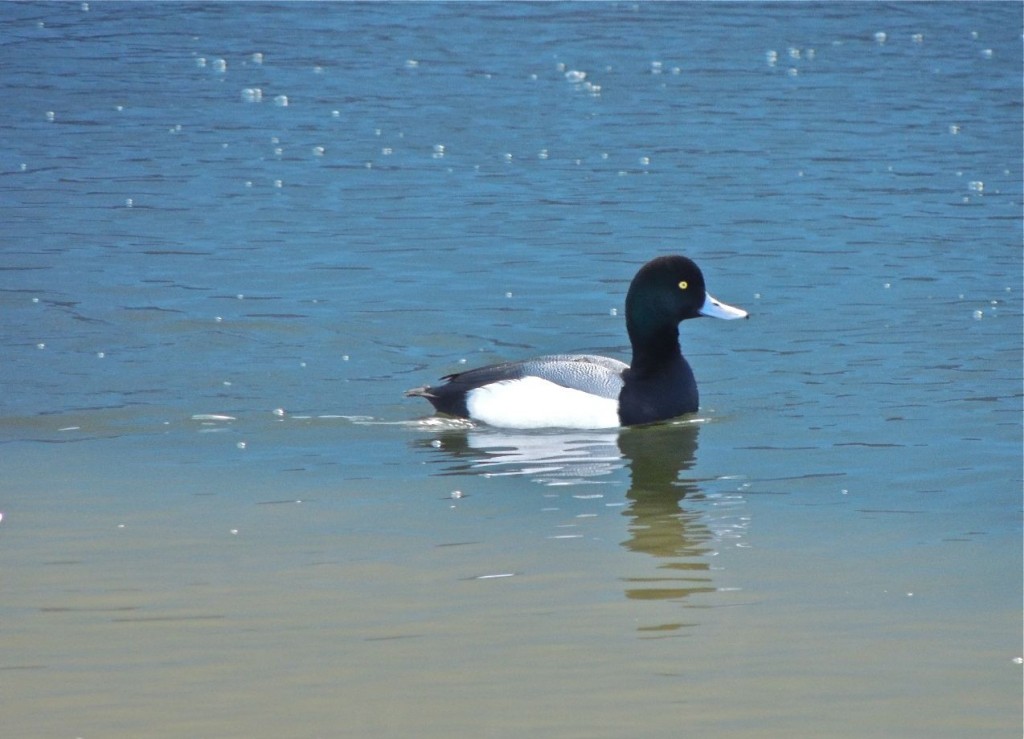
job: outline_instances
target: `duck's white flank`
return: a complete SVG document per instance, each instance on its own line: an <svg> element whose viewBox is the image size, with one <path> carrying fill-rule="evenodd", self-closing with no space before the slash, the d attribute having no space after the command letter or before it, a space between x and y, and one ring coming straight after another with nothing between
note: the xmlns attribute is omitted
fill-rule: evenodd
<svg viewBox="0 0 1024 739"><path fill-rule="evenodd" d="M565 387L538 377L528 376L520 379L497 382L474 389L467 393L466 402L470 417L496 427L528 429L543 427L589 429L613 428L620 426L617 399L604 398L581 391Z"/></svg>

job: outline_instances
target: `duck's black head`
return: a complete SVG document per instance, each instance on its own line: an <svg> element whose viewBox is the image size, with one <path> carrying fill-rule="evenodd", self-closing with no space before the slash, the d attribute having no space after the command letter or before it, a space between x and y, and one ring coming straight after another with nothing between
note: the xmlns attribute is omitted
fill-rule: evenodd
<svg viewBox="0 0 1024 739"><path fill-rule="evenodd" d="M635 362L639 356L678 353L678 324L683 320L704 316L731 319L748 317L746 311L726 305L707 294L703 274L697 265L687 257L675 255L659 257L645 264L634 277L626 296L626 315L627 329L633 346Z"/></svg>

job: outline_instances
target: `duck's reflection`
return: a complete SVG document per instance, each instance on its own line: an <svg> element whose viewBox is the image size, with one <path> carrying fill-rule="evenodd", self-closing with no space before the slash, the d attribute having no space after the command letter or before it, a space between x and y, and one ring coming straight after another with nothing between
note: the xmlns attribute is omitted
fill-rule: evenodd
<svg viewBox="0 0 1024 739"><path fill-rule="evenodd" d="M656 577L628 577L627 597L641 599L667 599L682 598L695 593L715 591L709 574L710 566L706 558L712 548L707 544L713 535L700 520L702 514L689 512L681 505L684 498L699 499L703 496L697 482L680 474L690 469L695 462L699 429L698 424L661 424L623 430L618 437L618 445L631 473L631 485L626 495L631 504L622 513L629 517L629 538L622 543L628 550L649 554L660 559L659 568L665 572Z"/></svg>
<svg viewBox="0 0 1024 739"><path fill-rule="evenodd" d="M619 485L621 477L614 474L624 468L629 470L630 482L622 515L627 517L628 538L621 543L625 549L657 558L659 573L651 576L640 575L624 577L626 597L639 600L682 599L696 593L713 591L708 560L713 534L702 520L707 511L689 512L682 505L684 498L699 500L704 497L698 481L684 475L695 464L700 423L679 422L604 432L532 433L510 433L493 430L453 430L414 442L417 446L433 448L445 456L445 469L439 474L521 475L548 486ZM678 628L679 624L668 624L658 629Z"/></svg>
<svg viewBox="0 0 1024 739"><path fill-rule="evenodd" d="M442 474L474 474L486 476L526 476L537 482L548 485L600 484L613 481L605 478L626 465L617 445L617 431L520 433L499 431L451 430L439 434L429 441L419 440L416 445L437 448L456 461L447 465Z"/></svg>

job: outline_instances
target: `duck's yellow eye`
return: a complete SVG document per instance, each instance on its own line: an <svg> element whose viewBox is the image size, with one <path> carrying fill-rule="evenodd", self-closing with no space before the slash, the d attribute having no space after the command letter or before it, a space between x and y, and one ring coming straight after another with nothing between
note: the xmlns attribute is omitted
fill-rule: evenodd
<svg viewBox="0 0 1024 739"><path fill-rule="evenodd" d="M682 290L687 290L688 288L688 282L684 280L678 283L678 287Z"/></svg>

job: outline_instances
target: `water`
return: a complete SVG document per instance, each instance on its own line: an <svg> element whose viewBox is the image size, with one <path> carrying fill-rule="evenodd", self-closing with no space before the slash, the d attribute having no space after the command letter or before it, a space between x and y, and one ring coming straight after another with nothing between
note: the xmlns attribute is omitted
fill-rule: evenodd
<svg viewBox="0 0 1024 739"><path fill-rule="evenodd" d="M1021 703L1021 8L1016 3L767 5L356 4L199 6L95 3L0 6L2 256L0 260L0 438L4 727L11 736L486 736L490 737L1019 736ZM465 365L577 349L628 357L621 300L638 265L671 251L697 259L715 296L753 312L747 323L687 322L682 339L703 394L698 419L630 432L515 433L426 420L428 407L401 392Z"/></svg>

